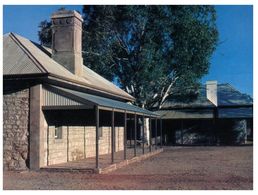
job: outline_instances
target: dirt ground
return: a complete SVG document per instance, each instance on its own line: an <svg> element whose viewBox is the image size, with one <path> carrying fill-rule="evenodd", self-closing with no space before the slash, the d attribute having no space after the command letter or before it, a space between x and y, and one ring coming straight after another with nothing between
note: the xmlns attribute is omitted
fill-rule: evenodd
<svg viewBox="0 0 258 195"><path fill-rule="evenodd" d="M63 189L94 190L114 190L118 189L127 190L133 190L137 189L150 190L222 190L226 189L245 190L249 190L253 189L253 147L249 146L241 147L169 147L165 148L164 152L150 158L144 161L132 164L117 170L108 174L98 175L81 173L35 172L4 172L3 177L3 186L5 190L10 189L54 189L59 190Z"/></svg>

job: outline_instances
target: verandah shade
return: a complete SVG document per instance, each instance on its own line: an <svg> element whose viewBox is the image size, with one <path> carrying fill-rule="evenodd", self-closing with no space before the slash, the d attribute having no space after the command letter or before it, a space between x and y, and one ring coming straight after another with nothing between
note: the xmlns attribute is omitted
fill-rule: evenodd
<svg viewBox="0 0 258 195"><path fill-rule="evenodd" d="M92 106L94 105L106 108L115 109L122 111L127 111L148 116L155 117L159 117L159 114L146 110L128 103L123 102L99 96L73 90L65 88L50 85L46 85L48 86L45 86L46 90L47 90L54 93L52 94L57 94L60 97L64 99L71 99L75 101L76 101L82 105L82 107ZM44 109L55 109L54 107L59 105L57 104L54 106L44 104ZM60 103L62 102L62 99L59 99ZM51 96L51 94L48 94L48 96Z"/></svg>

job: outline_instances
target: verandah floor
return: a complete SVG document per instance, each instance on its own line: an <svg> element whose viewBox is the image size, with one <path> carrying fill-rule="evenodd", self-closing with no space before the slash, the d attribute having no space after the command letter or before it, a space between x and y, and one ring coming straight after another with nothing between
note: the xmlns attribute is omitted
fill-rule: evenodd
<svg viewBox="0 0 258 195"><path fill-rule="evenodd" d="M115 167L113 165L122 166L120 165L124 166L123 161L126 165L129 162L124 160L124 152L123 150L114 153L114 163L112 164L111 161L111 153L102 155L99 155L99 169L96 169L96 159L95 157L91 157L84 159L63 163L52 165L46 166L48 167L43 167L42 170L55 171L82 171L94 173L98 172L98 173L102 172L99 170L111 169ZM134 151L134 146L126 148L126 160L132 160L134 159L140 160L139 158L137 159L137 157L141 157L147 158L149 156L156 154L156 152L161 152L160 147L159 145L156 150L154 145L153 147L152 145L151 151L150 153L150 149L147 145L144 149L144 156L143 154L143 150L141 146L136 147L136 157L135 159Z"/></svg>

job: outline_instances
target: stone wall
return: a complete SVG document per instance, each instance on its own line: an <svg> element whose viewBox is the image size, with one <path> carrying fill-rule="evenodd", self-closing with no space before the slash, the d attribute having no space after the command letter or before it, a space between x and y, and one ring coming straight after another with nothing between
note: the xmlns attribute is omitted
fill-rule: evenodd
<svg viewBox="0 0 258 195"><path fill-rule="evenodd" d="M124 128L122 127L116 127L115 129L115 133L116 139L115 137L116 142L115 151L120 151L124 149L124 142L123 144L124 140Z"/></svg>
<svg viewBox="0 0 258 195"><path fill-rule="evenodd" d="M91 127L86 127L86 132L87 130L86 137L86 144L85 142L86 148L85 146L86 153L85 157L88 158L86 157L91 157L95 156L96 152L95 148L96 144L96 128L93 126L89 126ZM100 143L101 143L99 140L99 149L101 148ZM100 154L100 149L99 152ZM101 137L100 139L102 139Z"/></svg>
<svg viewBox="0 0 258 195"><path fill-rule="evenodd" d="M63 131L62 135L62 139L55 139L54 134L55 129L54 125L49 127L48 142L48 165L63 163L68 161L72 161L86 158L90 157L94 157L96 153L96 130L95 126L68 126L70 127L64 126L62 127ZM99 139L99 154L106 154L111 153L111 127L100 127L103 135ZM116 150L114 151L119 151L123 150L124 131L124 127L115 127L116 143L115 142Z"/></svg>
<svg viewBox="0 0 258 195"><path fill-rule="evenodd" d="M25 89L18 91L4 94L3 99L3 166L4 170L23 170L27 169L28 159L28 151L29 145L28 141L29 131L29 89Z"/></svg>
<svg viewBox="0 0 258 195"><path fill-rule="evenodd" d="M68 127L68 156L69 161L79 160L84 158L85 156L85 132L87 128L83 126L72 126Z"/></svg>
<svg viewBox="0 0 258 195"><path fill-rule="evenodd" d="M47 161L48 165L62 163L67 162L67 127L62 127L62 139L55 139L55 126L49 126L48 131L48 154Z"/></svg>

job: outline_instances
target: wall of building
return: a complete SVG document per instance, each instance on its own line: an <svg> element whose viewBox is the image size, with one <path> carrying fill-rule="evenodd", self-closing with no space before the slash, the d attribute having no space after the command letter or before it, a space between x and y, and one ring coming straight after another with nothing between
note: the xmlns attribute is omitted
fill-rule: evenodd
<svg viewBox="0 0 258 195"><path fill-rule="evenodd" d="M51 165L60 163L64 163L68 161L73 161L95 156L96 152L96 130L95 126L62 126L62 139L55 139L55 126L49 126L48 131L49 129L48 138L46 141L48 145L47 165ZM99 139L99 154L106 154L111 153L111 127L104 126L106 127L100 127L103 135ZM115 127L115 151L119 151L123 150L124 131L124 127Z"/></svg>
<svg viewBox="0 0 258 195"><path fill-rule="evenodd" d="M67 162L67 127L62 127L62 139L55 139L55 126L49 126L48 131L48 136L47 134L48 139L47 144L48 148L47 153L47 165L62 163Z"/></svg>
<svg viewBox="0 0 258 195"><path fill-rule="evenodd" d="M4 170L24 170L28 168L27 166L29 157L28 152L29 145L28 141L29 131L29 89L21 89L23 90L18 90L10 92L5 92L3 96L3 166Z"/></svg>
<svg viewBox="0 0 258 195"><path fill-rule="evenodd" d="M85 139L86 131L87 127L81 126L69 126L68 129L68 139L67 137L68 143L68 161L71 161L83 159L85 156Z"/></svg>
<svg viewBox="0 0 258 195"><path fill-rule="evenodd" d="M115 141L116 139L115 146L116 144L115 148L115 151L120 151L124 149L124 127L116 127L115 130Z"/></svg>
<svg viewBox="0 0 258 195"><path fill-rule="evenodd" d="M247 123L248 119L219 119L215 120L201 119L195 120L197 119L189 119L187 120L163 120L163 124L164 140L166 140L165 144L170 145L236 145L245 143L247 139Z"/></svg>
<svg viewBox="0 0 258 195"><path fill-rule="evenodd" d="M232 145L245 144L247 140L247 119L219 119L216 126L217 134L217 140L218 144L223 145Z"/></svg>

